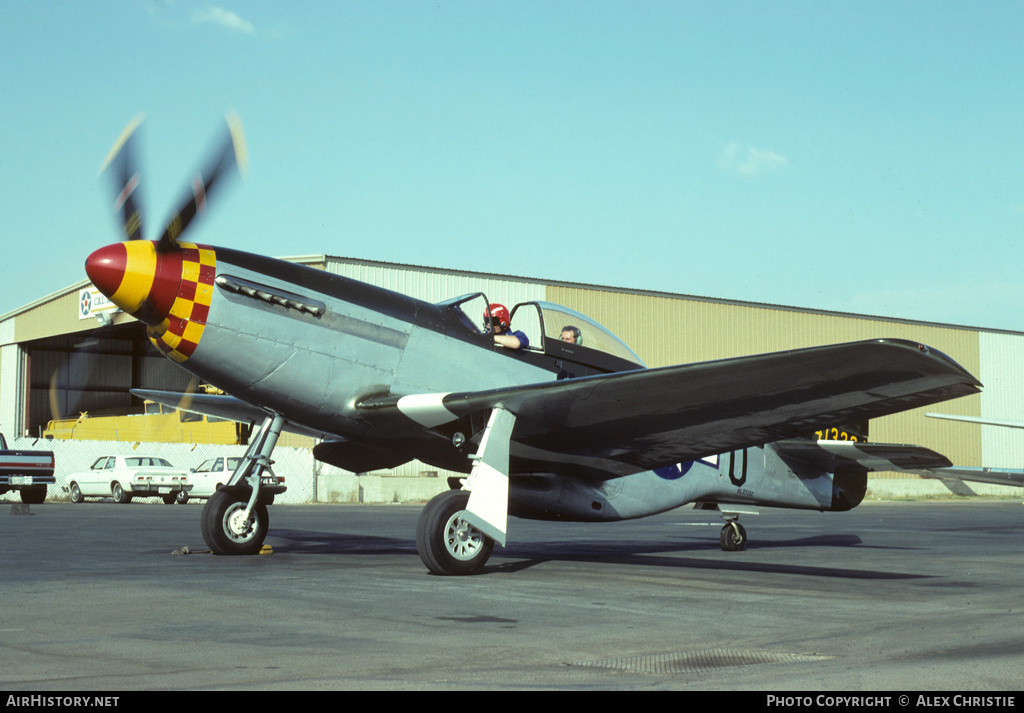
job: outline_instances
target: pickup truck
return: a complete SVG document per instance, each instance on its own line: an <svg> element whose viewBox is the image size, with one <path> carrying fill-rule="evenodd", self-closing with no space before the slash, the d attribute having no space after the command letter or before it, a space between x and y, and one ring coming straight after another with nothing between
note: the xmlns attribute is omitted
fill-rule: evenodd
<svg viewBox="0 0 1024 713"><path fill-rule="evenodd" d="M50 451L9 451L5 437L0 433L0 494L15 490L20 491L21 500L27 504L38 504L44 502L47 494L47 486L56 483L54 472L54 454Z"/></svg>

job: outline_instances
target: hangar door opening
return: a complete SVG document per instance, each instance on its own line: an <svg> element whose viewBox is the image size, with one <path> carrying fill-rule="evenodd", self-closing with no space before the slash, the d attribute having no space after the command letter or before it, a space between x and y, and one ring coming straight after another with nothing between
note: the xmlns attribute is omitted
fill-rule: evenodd
<svg viewBox="0 0 1024 713"><path fill-rule="evenodd" d="M51 421L76 418L85 411L89 416L143 414L143 402L129 393L130 388L143 388L185 391L194 386L192 376L162 355L149 343L143 324L135 323L100 328L85 332L57 335L22 344L27 356L28 372L27 427L30 434L41 437Z"/></svg>

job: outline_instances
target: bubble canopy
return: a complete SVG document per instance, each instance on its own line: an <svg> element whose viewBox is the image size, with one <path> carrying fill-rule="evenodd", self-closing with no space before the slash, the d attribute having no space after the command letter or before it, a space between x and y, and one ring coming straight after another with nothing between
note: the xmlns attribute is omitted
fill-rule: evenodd
<svg viewBox="0 0 1024 713"><path fill-rule="evenodd" d="M530 345L521 351L584 365L592 369L574 370L578 376L587 373L615 371L646 368L645 364L629 346L608 329L584 314L565 306L545 301L536 300L517 304L511 309L511 330L524 332ZM484 293L473 293L439 303L455 312L466 329L476 334L483 334L489 329L482 319L489 303Z"/></svg>
<svg viewBox="0 0 1024 713"><path fill-rule="evenodd" d="M550 340L557 340L570 347L575 345L602 352L616 358L631 362L637 367L646 367L644 363L630 347L607 328L583 314L568 307L545 301L533 301L516 305L512 312L512 328L524 331L534 344L533 339L534 334L544 336L535 344L540 350L548 350ZM568 343L562 339L563 331L574 340Z"/></svg>

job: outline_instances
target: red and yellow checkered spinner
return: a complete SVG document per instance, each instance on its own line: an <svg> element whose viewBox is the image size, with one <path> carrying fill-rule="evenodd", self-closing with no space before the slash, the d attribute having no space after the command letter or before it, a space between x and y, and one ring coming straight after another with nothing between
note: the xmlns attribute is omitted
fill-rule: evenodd
<svg viewBox="0 0 1024 713"><path fill-rule="evenodd" d="M86 270L94 285L122 309L146 324L148 336L154 345L170 358L179 363L189 358L199 344L207 319L216 271L216 255L212 248L178 241L174 250L158 251L156 242L140 240L109 245L94 252L86 261Z"/></svg>

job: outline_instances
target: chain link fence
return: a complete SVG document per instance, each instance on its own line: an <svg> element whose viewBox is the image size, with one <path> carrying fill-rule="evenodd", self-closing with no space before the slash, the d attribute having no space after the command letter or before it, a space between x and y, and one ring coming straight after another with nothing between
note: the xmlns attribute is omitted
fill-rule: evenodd
<svg viewBox="0 0 1024 713"><path fill-rule="evenodd" d="M365 474L356 474L316 461L310 448L277 445L272 454L274 474L285 478L286 492L275 497L276 504L296 504L318 502L349 503L379 503L424 502L448 487L448 477L464 475L431 467L414 461L390 470ZM89 469L98 458L111 455L146 455L164 458L175 466L186 470L197 467L205 460L216 457L244 456L248 448L239 445L63 440L21 437L9 441L9 449L28 451L35 450L54 451L56 484L48 488L47 501L69 500L66 488L71 474ZM16 490L0 495L0 501L20 501L20 495Z"/></svg>
<svg viewBox="0 0 1024 713"><path fill-rule="evenodd" d="M46 500L59 500L67 497L65 489L70 474L89 469L99 457L113 455L150 455L164 458L176 467L188 470L198 466L207 459L220 456L243 456L248 448L237 445L158 443L150 443L19 438L8 441L11 450L37 450L54 451L56 486L49 486ZM310 449L278 446L273 453L273 470L276 475L284 477L287 491L274 499L279 503L306 503L315 501L316 489L316 463ZM20 500L19 492L10 492L0 496L0 500Z"/></svg>

